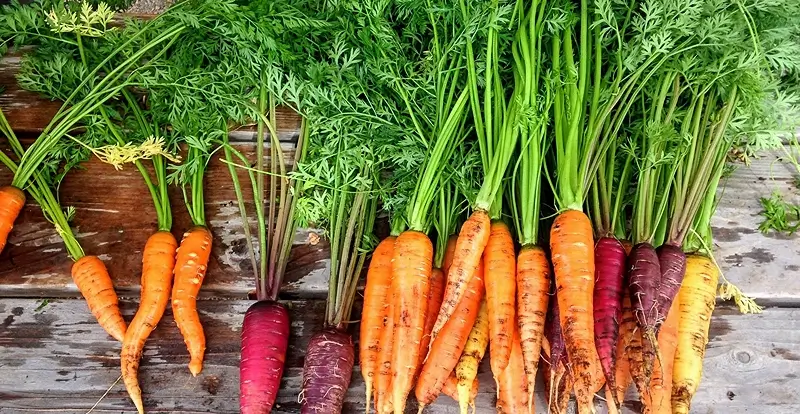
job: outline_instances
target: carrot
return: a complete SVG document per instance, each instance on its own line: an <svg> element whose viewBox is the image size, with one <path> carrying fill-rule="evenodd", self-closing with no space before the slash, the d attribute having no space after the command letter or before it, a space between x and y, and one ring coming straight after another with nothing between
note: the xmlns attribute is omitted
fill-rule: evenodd
<svg viewBox="0 0 800 414"><path fill-rule="evenodd" d="M21 190L12 186L0 187L0 252L2 252L7 242L8 237L12 230L13 226L23 207L26 201L25 193Z"/></svg>
<svg viewBox="0 0 800 414"><path fill-rule="evenodd" d="M299 399L301 406L301 413L341 413L345 395L349 386L355 358L353 341L351 335L335 327L327 327L311 337L304 360L302 387Z"/></svg>
<svg viewBox="0 0 800 414"><path fill-rule="evenodd" d="M381 413L393 413L391 385L394 374L392 363L394 332L393 311L394 306L390 300L386 321L386 324L379 340L380 346L378 354L378 368L377 377L375 381L375 400L376 412ZM392 296L391 289L388 296Z"/></svg>
<svg viewBox="0 0 800 414"><path fill-rule="evenodd" d="M660 283L658 287L656 301L657 307L656 311L657 317L656 323L658 328L663 323L672 308L672 305L681 285L686 269L686 256L682 249L678 246L670 244L662 244L657 250L660 265L661 275Z"/></svg>
<svg viewBox="0 0 800 414"><path fill-rule="evenodd" d="M241 340L240 385L240 413L245 414L257 414L270 412L276 399L283 371L290 330L290 323L289 314L286 308L277 302L266 300L259 300L249 307L245 314L242 327Z"/></svg>
<svg viewBox="0 0 800 414"><path fill-rule="evenodd" d="M591 354L595 353L593 318L593 296L595 271L593 233L590 221L583 212L576 210L567 210L559 215L552 224L550 241L560 313L560 322L563 332L567 352L575 377L575 394L580 412L591 412L593 408L594 368L595 357Z"/></svg>
<svg viewBox="0 0 800 414"><path fill-rule="evenodd" d="M508 414L529 412L528 407L528 398L527 381L524 372L519 333L517 329L512 326L509 329L513 330L513 337L512 348L509 362L505 370L497 377L498 389L498 394L496 406L498 413L508 413Z"/></svg>
<svg viewBox="0 0 800 414"><path fill-rule="evenodd" d="M615 383L613 389L613 395L619 403L624 400L625 394L632 381L630 368L630 359L627 353L627 347L636 328L636 320L631 307L630 298L625 290L623 295L622 310L622 318L619 327L619 334L616 346L616 352ZM619 408L615 404L613 407L609 404L609 412L617 412ZM606 402L614 402L614 398L610 398Z"/></svg>
<svg viewBox="0 0 800 414"><path fill-rule="evenodd" d="M643 342L642 329L636 326L631 334L627 344L625 353L628 355L630 363L630 371L631 377L640 395L640 400L645 400L649 399L649 378L646 373L643 352Z"/></svg>
<svg viewBox="0 0 800 414"><path fill-rule="evenodd" d="M641 372L643 384L648 384L650 380L656 355L656 337L658 322L657 305L658 287L661 277L661 271L659 259L655 248L648 242L635 244L628 259L629 292L633 308L642 337L642 361Z"/></svg>
<svg viewBox="0 0 800 414"><path fill-rule="evenodd" d="M420 406L420 412L424 406L433 402L438 396L450 373L455 367L463 351L480 310L485 291L482 272L479 267L477 274L471 279L467 290L452 317L447 322L441 331L442 335L434 338L416 385L415 394Z"/></svg>
<svg viewBox="0 0 800 414"><path fill-rule="evenodd" d="M550 309L548 313L545 328L545 342L542 347L550 361L544 366L545 388L548 404L548 413L566 413L566 404L569 400L574 383L574 377L567 368L569 361L560 321L559 303L557 299L549 302Z"/></svg>
<svg viewBox="0 0 800 414"><path fill-rule="evenodd" d="M477 270L479 262L489 239L491 223L487 211L475 210L462 226L457 240L452 264L448 272L444 299L432 331L432 337L434 341L439 332L455 310L466 290L469 282Z"/></svg>
<svg viewBox="0 0 800 414"><path fill-rule="evenodd" d="M458 386L458 381L454 371L448 378L442 389L442 394L446 395L456 401L459 401ZM469 406L473 406L473 413L475 409L475 399L476 399L479 387L479 381L476 377L472 382L467 392L467 399L465 407L461 408L461 414L467 414Z"/></svg>
<svg viewBox="0 0 800 414"><path fill-rule="evenodd" d="M672 384L672 413L689 413L691 400L696 391L702 375L702 365L708 338L711 316L715 306L716 292L719 275L718 268L708 257L699 255L687 255L686 270L683 282L678 294L679 309L678 318L677 346L674 361Z"/></svg>
<svg viewBox="0 0 800 414"><path fill-rule="evenodd" d="M495 220L491 223L489 239L484 252L484 258L487 307L488 308L490 336L490 359L492 372L495 377L499 376L508 364L511 348L512 337L510 335L513 331L508 327L516 322L515 314L516 286L515 280L516 264L514 241L507 225L501 221Z"/></svg>
<svg viewBox="0 0 800 414"><path fill-rule="evenodd" d="M430 291L428 297L428 311L426 315L426 319L424 329L424 335L422 339L421 346L420 359L418 365L419 369L421 370L428 355L429 347L431 343L431 332L439 308L443 299L445 280L444 274L442 270L434 268L431 275L430 282Z"/></svg>
<svg viewBox="0 0 800 414"><path fill-rule="evenodd" d="M675 351L677 344L678 316L679 310L678 302L675 301L667 314L667 316L659 331L658 338L658 346L662 356L663 366L657 361L654 370L653 376L650 383L650 400L645 403L645 412L656 414L671 414L672 371L674 364Z"/></svg>
<svg viewBox="0 0 800 414"><path fill-rule="evenodd" d="M197 226L185 233L178 249L174 272L174 284L172 292L172 307L174 318L184 339L191 358L189 369L193 376L197 376L202 370L203 358L205 350L205 338L197 310L196 302L199 291L206 272L211 251L212 237L211 233L206 227Z"/></svg>
<svg viewBox="0 0 800 414"><path fill-rule="evenodd" d="M598 355L604 376L610 389L616 388L615 384L616 346L618 341L619 323L622 317L623 283L625 267L625 251L623 246L616 238L604 237L598 240L595 246L596 278L594 293L594 309L595 341ZM618 407L619 402L613 392L614 402Z"/></svg>
<svg viewBox="0 0 800 414"><path fill-rule="evenodd" d="M104 263L97 256L84 256L75 262L72 267L72 277L78 289L86 300L90 310L97 320L107 333L120 342L124 340L126 332L126 324L120 311L118 303L118 298L115 292L111 278Z"/></svg>
<svg viewBox="0 0 800 414"><path fill-rule="evenodd" d="M123 342L120 360L121 364L122 377L129 394L140 414L144 413L141 389L137 377L137 373L145 342L162 318L169 300L170 290L172 286L177 241L171 233L166 231L159 231L150 236L145 246L143 254L143 263L141 297L139 308L127 330Z"/></svg>
<svg viewBox="0 0 800 414"><path fill-rule="evenodd" d="M414 377L417 371L420 358L422 340L427 310L427 300L419 300L428 296L430 288L430 278L432 271L433 247L429 237L421 232L409 230L403 232L396 238L392 266L393 279L392 283L393 301L392 318L394 324L391 365L393 373L392 382L392 403L395 414L404 413L407 396L413 386Z"/></svg>
<svg viewBox="0 0 800 414"><path fill-rule="evenodd" d="M391 264L396 236L390 236L381 241L373 252L366 278L366 286L364 292L364 300L360 330L359 353L360 366L366 389L366 411L369 413L374 383L380 368L379 356L381 348L380 338L386 327L388 315L391 284Z"/></svg>
<svg viewBox="0 0 800 414"><path fill-rule="evenodd" d="M478 373L479 365L485 354L489 341L489 330L488 309L485 301L482 303L477 317L470 333L462 354L455 368L454 373L457 380L457 388L459 405L461 414L465 414L467 410L468 404L474 406L475 393L477 393Z"/></svg>
<svg viewBox="0 0 800 414"><path fill-rule="evenodd" d="M442 268L445 278L447 278L449 274L449 270L453 262L453 259L455 255L456 245L458 238L458 236L454 234L449 237L446 245L446 249L444 254ZM437 313L438 316L438 310Z"/></svg>
<svg viewBox="0 0 800 414"><path fill-rule="evenodd" d="M534 246L524 246L520 252L518 258L516 281L517 285L518 326L520 335L524 366L528 389L528 405L533 411L535 382L540 358L550 291L550 268L546 254L541 248Z"/></svg>

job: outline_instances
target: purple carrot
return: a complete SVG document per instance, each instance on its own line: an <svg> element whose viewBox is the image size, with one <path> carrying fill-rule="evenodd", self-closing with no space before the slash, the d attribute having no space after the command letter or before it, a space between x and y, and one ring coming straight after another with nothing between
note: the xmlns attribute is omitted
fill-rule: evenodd
<svg viewBox="0 0 800 414"><path fill-rule="evenodd" d="M626 252L621 242L614 238L605 237L598 240L595 247L595 259L596 277L594 291L593 306L595 337L595 341L598 354L607 384L612 390L616 389L615 373L616 367L616 349L619 331L619 323L622 316L623 284L625 269ZM619 406L616 393L612 393L615 405Z"/></svg>
<svg viewBox="0 0 800 414"><path fill-rule="evenodd" d="M649 243L640 243L634 246L628 258L628 277L631 302L638 325L642 330L643 343L644 372L648 383L652 373L657 345L656 334L658 316L657 307L657 291L661 276L660 263L655 248Z"/></svg>
<svg viewBox="0 0 800 414"><path fill-rule="evenodd" d="M241 359L240 368L240 413L245 414L261 414L270 412L274 404L280 385L288 343L290 322L288 312L285 307L274 301L258 301L249 308L245 314L242 331Z"/></svg>
<svg viewBox="0 0 800 414"><path fill-rule="evenodd" d="M660 264L661 278L657 293L657 330L666 318L673 302L680 288L686 269L686 255L680 247L670 244L664 244L657 249L657 252Z"/></svg>
<svg viewBox="0 0 800 414"><path fill-rule="evenodd" d="M301 414L330 414L341 413L345 395L350 383L355 358L352 337L348 334L337 329L329 327L312 336L307 348L303 371L302 390L300 396Z"/></svg>
<svg viewBox="0 0 800 414"><path fill-rule="evenodd" d="M555 295L550 301L550 310L546 322L544 334L547 339L550 346L549 363L549 368L545 372L546 376L545 380L547 387L549 409L548 412L561 412L560 409L565 399L563 394L566 393L566 399L568 402L571 387L566 387L568 372L567 368L569 364L568 356L562 330L557 299Z"/></svg>

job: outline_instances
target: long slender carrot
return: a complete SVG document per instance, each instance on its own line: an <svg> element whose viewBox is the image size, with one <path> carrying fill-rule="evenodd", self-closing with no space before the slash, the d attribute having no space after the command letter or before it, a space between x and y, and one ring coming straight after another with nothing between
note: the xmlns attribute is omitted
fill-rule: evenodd
<svg viewBox="0 0 800 414"><path fill-rule="evenodd" d="M678 322L679 306L678 301L674 301L671 307L668 311L665 320L661 326L658 336L658 345L664 365L662 366L660 362L656 361L653 374L650 384L650 400L645 403L645 412L656 414L671 414L672 371L673 369L675 352L677 345Z"/></svg>
<svg viewBox="0 0 800 414"><path fill-rule="evenodd" d="M420 360L417 369L421 370L428 355L429 348L431 344L431 332L435 321L436 315L443 299L445 283L445 276L441 269L433 268L430 280L430 290L428 296L428 310L426 317L424 329L424 333L421 344Z"/></svg>
<svg viewBox="0 0 800 414"><path fill-rule="evenodd" d="M447 285L445 291L445 295L432 332L432 337L435 339L441 329L453 313L466 290L469 282L475 273L489 238L491 222L487 211L476 210L462 226L457 240L452 264L447 275Z"/></svg>
<svg viewBox="0 0 800 414"><path fill-rule="evenodd" d="M369 268L367 273L360 333L359 349L360 365L366 388L366 411L369 413L374 383L380 368L379 355L381 347L380 337L385 329L388 316L391 286L391 263L394 249L395 237L391 236L381 241L373 252Z"/></svg>
<svg viewBox="0 0 800 414"><path fill-rule="evenodd" d="M204 334L197 310L197 297L206 272L212 244L212 234L206 227L198 226L185 233L178 249L174 273L174 284L172 292L172 307L174 318L184 339L191 358L189 365L190 371L194 377L201 373L206 343Z"/></svg>
<svg viewBox="0 0 800 414"><path fill-rule="evenodd" d="M0 187L0 252L2 252L7 242L8 237L12 230L13 226L23 207L26 201L25 193L21 190L12 186Z"/></svg>
<svg viewBox="0 0 800 414"><path fill-rule="evenodd" d="M619 334L616 349L615 381L613 391L617 402L623 401L626 392L632 383L630 358L627 352L627 348L636 328L636 319L632 309L629 296L626 290L623 292L622 313L622 318L619 325ZM614 404L609 404L609 413L618 412L619 408ZM607 403L612 403L616 400L612 398L607 400Z"/></svg>
<svg viewBox="0 0 800 414"><path fill-rule="evenodd" d="M672 408L673 413L682 414L689 412L691 400L696 391L702 375L702 365L708 338L711 316L715 307L716 292L719 275L717 267L708 257L697 255L687 255L686 272L678 295L679 307L679 316L676 354L675 354L673 371Z"/></svg>
<svg viewBox="0 0 800 414"><path fill-rule="evenodd" d="M416 385L415 394L420 406L420 412L424 406L433 402L438 396L450 373L455 369L465 347L480 310L485 291L482 271L480 267L471 280L463 298L458 305L453 315L447 322L441 331L442 335L434 338Z"/></svg>
<svg viewBox="0 0 800 414"><path fill-rule="evenodd" d="M478 315L473 326L466 344L454 371L457 382L457 388L459 405L461 414L466 414L469 405L474 406L475 395L477 392L477 378L479 365L485 354L489 341L489 329L488 310L485 300L481 305ZM471 388L475 388L474 392Z"/></svg>
<svg viewBox="0 0 800 414"><path fill-rule="evenodd" d="M513 337L512 348L509 362L506 368L497 379L498 391L498 396L496 406L498 413L503 414L528 413L528 398L527 381L524 372L519 333L512 323L509 329L513 330Z"/></svg>
<svg viewBox="0 0 800 414"><path fill-rule="evenodd" d="M504 222L496 220L491 223L489 239L484 251L484 275L486 287L486 295L489 319L490 339L490 359L492 372L495 377L499 376L507 366L511 350L512 331L509 326L515 324L516 280L515 282L516 262L514 242L508 227Z"/></svg>
<svg viewBox="0 0 800 414"><path fill-rule="evenodd" d="M430 288L430 278L432 271L433 247L429 237L423 233L409 230L402 233L396 238L392 266L393 279L392 283L393 301L392 317L394 325L392 357L391 366L393 371L392 386L392 402L394 413L399 414L404 412L408 394L413 386L413 381L418 367L428 303L424 298L428 296Z"/></svg>
<svg viewBox="0 0 800 414"><path fill-rule="evenodd" d="M392 362L393 355L394 327L393 311L394 307L393 296L393 292L390 286L390 291L386 294L389 295L387 316L385 320L385 325L379 339L380 347L378 354L378 358L379 366L375 383L375 400L376 412L381 413L393 413L392 394L392 390L391 386L394 373Z"/></svg>
<svg viewBox="0 0 800 414"><path fill-rule="evenodd" d="M159 231L150 236L143 251L143 268L141 282L141 298L139 308L127 330L123 342L121 354L121 365L122 377L129 394L140 414L144 413L141 389L137 378L137 374L145 342L160 321L169 302L170 292L172 285L177 241L171 233L166 231Z"/></svg>
<svg viewBox="0 0 800 414"><path fill-rule="evenodd" d="M517 301L518 313L517 320L520 334L521 346L528 389L528 404L531 411L533 411L535 382L540 358L550 291L550 267L546 254L543 249L535 246L526 246L521 249L518 258L516 279L517 287Z"/></svg>
<svg viewBox="0 0 800 414"><path fill-rule="evenodd" d="M120 342L124 340L127 327L119 308L118 301L111 278L104 263L97 256L84 256L73 264L71 273L74 282L86 301L90 310L97 320L107 333Z"/></svg>
<svg viewBox="0 0 800 414"><path fill-rule="evenodd" d="M591 412L593 408L594 367L595 359L591 354L596 353L594 339L593 316L593 297L595 269L593 248L594 244L592 227L589 219L582 211L568 210L556 217L551 229L550 241L560 313L560 323L562 327L568 355L575 377L575 391L579 412Z"/></svg>

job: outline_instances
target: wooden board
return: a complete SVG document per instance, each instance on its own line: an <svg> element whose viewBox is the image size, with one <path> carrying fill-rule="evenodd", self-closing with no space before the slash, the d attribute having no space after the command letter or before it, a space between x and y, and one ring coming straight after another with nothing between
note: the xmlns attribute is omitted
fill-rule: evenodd
<svg viewBox="0 0 800 414"><path fill-rule="evenodd" d="M0 306L0 413L43 412L46 408L71 413L85 413L119 377L119 345L99 327L81 300L54 300L45 305L35 299L2 299ZM770 407L770 413L793 413L800 409L800 338L800 310L770 309L761 315L741 316L728 307L715 311L704 367L704 378L691 412L721 414L740 411L761 412L753 407ZM251 301L201 301L199 307L208 340L205 370L196 378L191 377L186 367L188 356L169 310L147 344L140 374L148 412L192 412L235 413L238 409L238 380L239 338L243 314ZM287 302L292 314L291 342L276 413L298 413L297 394L300 387L304 350L311 334L321 328L319 315L325 308L321 300ZM133 408L122 384L116 384L93 412L131 412ZM479 413L493 412L494 387L488 367L483 363L480 376L481 385L477 403ZM363 384L357 367L347 397L346 413L363 412ZM446 397L441 397L425 412L434 413L453 413L456 405ZM135 302L123 301L123 309L128 321L135 308ZM636 412L635 394L631 392L626 403L627 412ZM598 398L598 412L606 412ZM536 403L544 407L541 392ZM357 324L350 332L357 332Z"/></svg>

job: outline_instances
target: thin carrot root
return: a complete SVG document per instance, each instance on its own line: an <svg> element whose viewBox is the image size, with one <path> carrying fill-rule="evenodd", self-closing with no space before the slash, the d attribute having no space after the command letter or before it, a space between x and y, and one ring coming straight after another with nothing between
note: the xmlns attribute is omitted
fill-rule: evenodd
<svg viewBox="0 0 800 414"><path fill-rule="evenodd" d="M8 237L12 230L15 222L26 202L26 197L24 191L12 186L0 187L0 252L2 252L7 242Z"/></svg>
<svg viewBox="0 0 800 414"><path fill-rule="evenodd" d="M510 326L516 322L515 312L516 290L515 276L516 268L515 247L510 231L507 225L501 221L492 221L490 231L490 236L484 251L484 277L486 285L486 295L489 318L490 340L490 361L493 374L496 378L507 366L511 351L512 339Z"/></svg>
<svg viewBox="0 0 800 414"><path fill-rule="evenodd" d="M672 374L675 352L677 344L677 339L679 304L678 301L674 301L672 307L668 310L667 317L660 329L658 337L659 348L664 358L664 365L658 362L654 368L654 373L650 383L650 400L644 405L649 412L655 414L672 414L671 406Z"/></svg>
<svg viewBox="0 0 800 414"><path fill-rule="evenodd" d="M206 341L197 310L197 297L206 272L212 245L212 234L206 227L195 227L184 234L183 238L177 251L176 263L174 273L174 284L172 294L172 307L174 318L183 337L190 355L189 369L193 376L197 376L202 370Z"/></svg>
<svg viewBox="0 0 800 414"><path fill-rule="evenodd" d="M101 327L105 329L107 333L120 342L124 340L127 327L119 308L118 298L115 292L111 278L104 263L97 256L84 256L72 265L72 278L81 293L86 300L90 310L97 320Z"/></svg>
<svg viewBox="0 0 800 414"><path fill-rule="evenodd" d="M498 397L496 406L498 414L509 414L524 413L528 412L528 400L527 379L525 378L522 357L522 353L520 343L519 332L514 328L510 328L514 330L512 348L509 362L506 368L497 379L498 389Z"/></svg>
<svg viewBox="0 0 800 414"><path fill-rule="evenodd" d="M528 389L528 407L530 412L534 412L535 385L544 335L544 330L549 299L550 283L550 268L545 251L537 246L525 246L520 252L518 258L516 281L517 285L518 326L520 334L521 346Z"/></svg>
<svg viewBox="0 0 800 414"><path fill-rule="evenodd" d="M474 400L477 393L477 378L479 365L485 354L487 346L489 342L489 323L487 306L485 301L481 304L478 315L472 328L462 354L458 362L454 371L457 382L457 399L459 403L460 410L462 414L466 413L469 405L474 407Z"/></svg>

